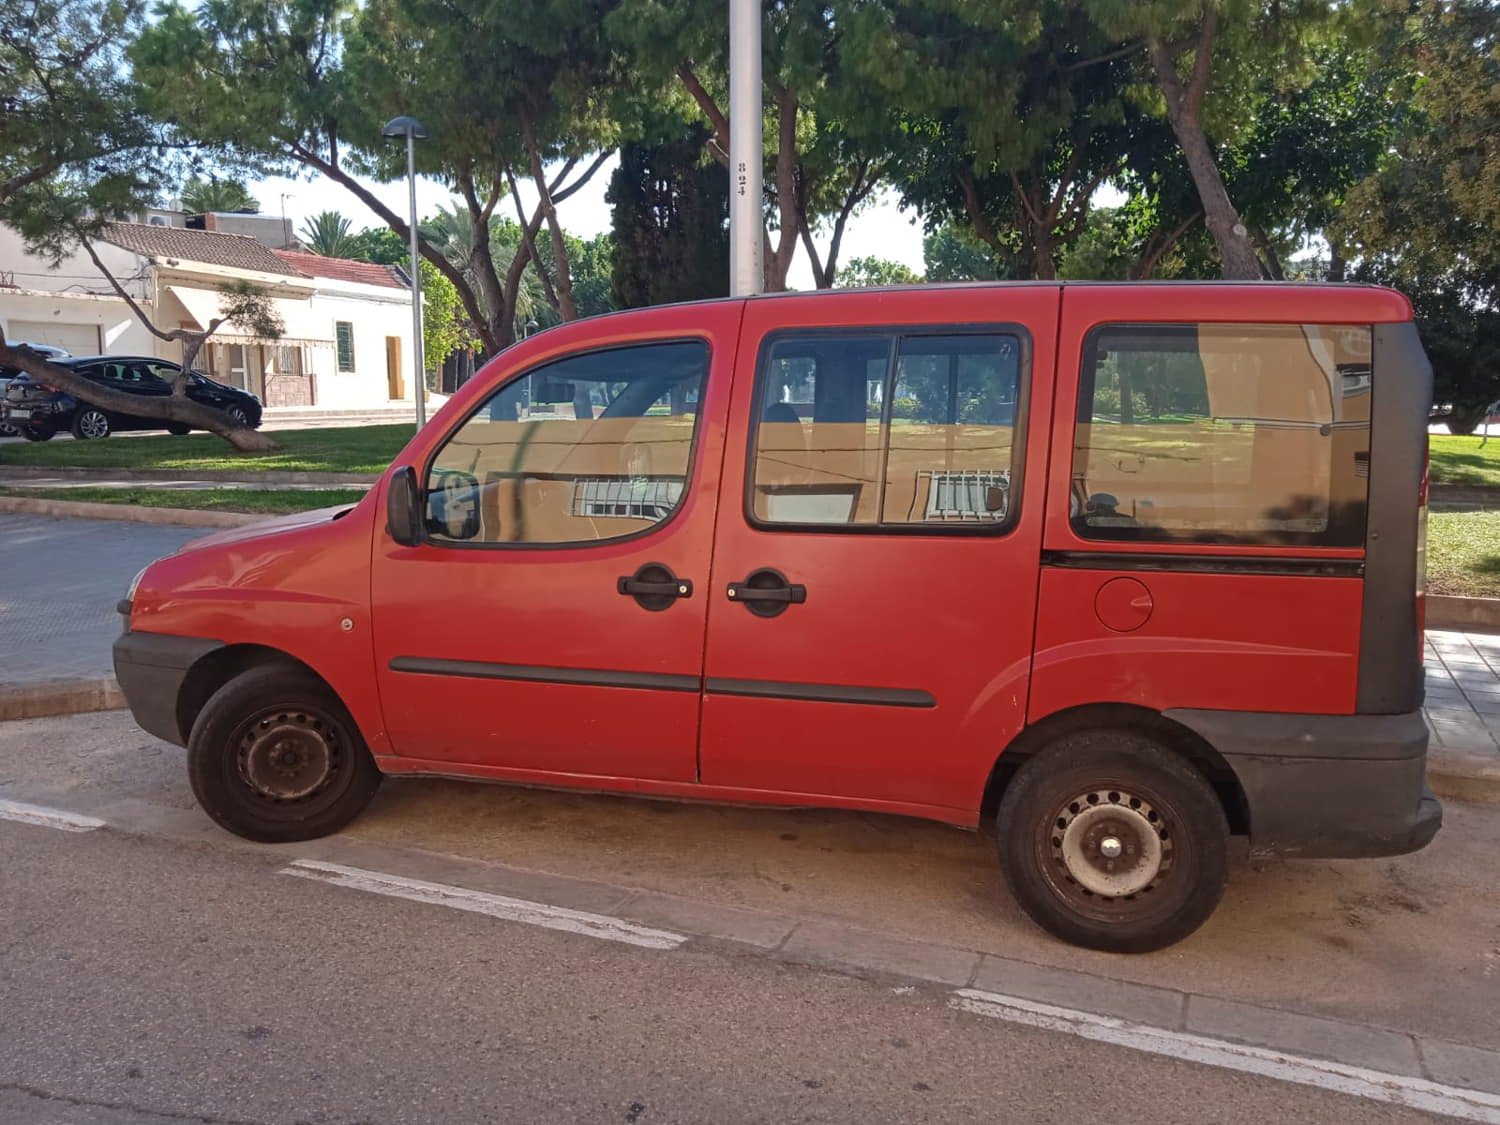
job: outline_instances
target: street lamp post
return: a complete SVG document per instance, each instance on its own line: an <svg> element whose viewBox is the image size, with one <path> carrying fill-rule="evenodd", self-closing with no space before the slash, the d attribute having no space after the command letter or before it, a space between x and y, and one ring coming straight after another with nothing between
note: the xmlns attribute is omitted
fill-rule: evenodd
<svg viewBox="0 0 1500 1125"><path fill-rule="evenodd" d="M731 204L730 224L731 242L731 294L738 297L763 291L762 86L761 29L762 0L729 0L729 49Z"/></svg>
<svg viewBox="0 0 1500 1125"><path fill-rule="evenodd" d="M414 160L415 139L425 139L430 135L423 124L410 116L399 116L386 123L382 131L384 137L405 137L407 144L407 174L409 189L409 212L410 242L416 425L419 430L425 425L425 379L423 338L421 312L421 286L419 269L418 228Z"/></svg>

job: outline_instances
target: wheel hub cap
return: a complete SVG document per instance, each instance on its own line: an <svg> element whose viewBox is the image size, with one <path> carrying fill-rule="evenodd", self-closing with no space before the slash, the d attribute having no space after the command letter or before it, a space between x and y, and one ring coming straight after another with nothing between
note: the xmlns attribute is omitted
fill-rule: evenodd
<svg viewBox="0 0 1500 1125"><path fill-rule="evenodd" d="M1150 891L1171 866L1172 844L1168 823L1147 801L1126 791L1111 789L1083 793L1059 810L1054 822L1052 845L1053 860L1062 867L1066 879L1088 895L1109 899L1129 898Z"/></svg>
<svg viewBox="0 0 1500 1125"><path fill-rule="evenodd" d="M238 754L239 771L243 780L258 793L273 800L301 800L314 795L329 783L338 767L339 749L336 731L318 716L305 712L288 711L266 715L252 725L242 737Z"/></svg>

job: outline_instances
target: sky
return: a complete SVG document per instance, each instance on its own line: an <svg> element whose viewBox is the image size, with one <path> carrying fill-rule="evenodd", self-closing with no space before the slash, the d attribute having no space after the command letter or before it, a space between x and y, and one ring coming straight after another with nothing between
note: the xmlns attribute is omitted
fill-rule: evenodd
<svg viewBox="0 0 1500 1125"><path fill-rule="evenodd" d="M901 213L892 194L885 192L853 217L847 225L840 254L841 263L856 257L872 256L900 262L919 272L923 270L921 229L912 212ZM306 180L272 177L249 184L263 214L287 217L296 231L306 218L326 210L343 213L356 231L381 223L374 214L346 188L325 179ZM573 235L587 239L610 228L610 209L603 197L617 161L612 157L581 190L557 206L563 227ZM418 214L423 217L458 200L439 183L419 177L417 188ZM376 196L403 216L408 212L408 193L405 179L388 185L362 181ZM815 288L805 250L800 245L788 279L791 286L802 290ZM520 192L529 212L536 196L525 180ZM816 238L821 253L826 252L827 236Z"/></svg>

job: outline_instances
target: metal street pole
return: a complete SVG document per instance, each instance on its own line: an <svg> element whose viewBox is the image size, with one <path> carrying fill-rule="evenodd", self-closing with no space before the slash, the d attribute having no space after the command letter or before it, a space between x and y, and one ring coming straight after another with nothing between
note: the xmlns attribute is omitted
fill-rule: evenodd
<svg viewBox="0 0 1500 1125"><path fill-rule="evenodd" d="M425 426L425 375L418 240L418 226L414 163L415 133L408 130L407 138L412 305L413 327L413 358L415 378L415 402L416 426L418 430Z"/></svg>
<svg viewBox="0 0 1500 1125"><path fill-rule="evenodd" d="M731 242L730 252L731 296L751 295L763 291L763 189L761 0L729 0L730 38L729 42L731 210L730 214Z"/></svg>
<svg viewBox="0 0 1500 1125"><path fill-rule="evenodd" d="M425 379L421 303L421 287L419 267L418 227L414 162L414 140L427 138L429 134L420 121L408 116L400 116L386 123L382 131L384 137L405 136L407 143L407 174L409 189L409 219L413 332L413 367L415 379L414 393L416 424L419 431L425 424Z"/></svg>

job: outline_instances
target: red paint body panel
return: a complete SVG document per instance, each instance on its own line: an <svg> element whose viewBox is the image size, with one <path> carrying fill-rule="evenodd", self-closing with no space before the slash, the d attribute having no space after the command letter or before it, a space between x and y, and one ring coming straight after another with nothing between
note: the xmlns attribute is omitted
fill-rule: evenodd
<svg viewBox="0 0 1500 1125"><path fill-rule="evenodd" d="M842 295L748 303L742 331L709 607L706 677L917 690L936 696L935 708L914 708L706 694L702 722L702 781L709 785L759 790L787 789L862 800L973 809L998 752L1024 725L1042 519L1040 483L1044 480L1059 289L1050 285ZM945 324L1020 325L1031 338L1029 432L1019 521L1004 535L943 536L763 529L752 526L745 514L746 448L756 354L767 332L798 327ZM725 598L725 588L761 567L773 567L807 588L807 601L773 618L760 618Z"/></svg>

